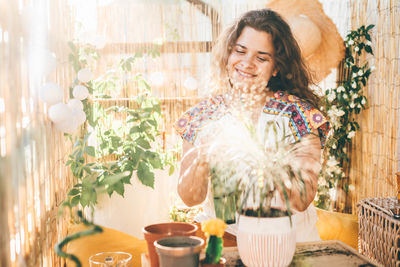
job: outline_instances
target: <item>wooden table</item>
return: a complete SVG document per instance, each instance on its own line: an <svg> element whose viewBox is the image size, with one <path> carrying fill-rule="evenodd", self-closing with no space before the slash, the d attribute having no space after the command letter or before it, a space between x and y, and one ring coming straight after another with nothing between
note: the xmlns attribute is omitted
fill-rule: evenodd
<svg viewBox="0 0 400 267"><path fill-rule="evenodd" d="M363 267L382 266L372 261L359 253L356 250L340 241L336 240L330 241L309 242L301 243L297 243L294 257L289 267L328 267L332 266L336 267ZM223 257L225 257L227 261L225 267L240 267L245 266L240 259L237 247L226 247L223 251ZM142 267L150 266L148 257L143 254L142 257ZM202 254L201 258L204 257L204 250Z"/></svg>
<svg viewBox="0 0 400 267"><path fill-rule="evenodd" d="M349 266L358 266L362 267L373 266L381 266L362 255L356 250L340 241L334 240L330 241L308 242L297 244L295 254L290 266L308 267L309 266L323 267L336 266L340 267ZM237 267L244 266L240 260L238 252L236 247L224 248L223 255L227 260L226 267Z"/></svg>

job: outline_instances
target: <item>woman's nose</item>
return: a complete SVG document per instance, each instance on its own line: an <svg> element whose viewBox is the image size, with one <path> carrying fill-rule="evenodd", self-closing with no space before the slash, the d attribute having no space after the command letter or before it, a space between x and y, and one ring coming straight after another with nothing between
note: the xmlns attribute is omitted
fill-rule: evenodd
<svg viewBox="0 0 400 267"><path fill-rule="evenodd" d="M253 58L249 56L247 56L243 58L240 63L241 63L241 66L247 68L253 68L255 66Z"/></svg>

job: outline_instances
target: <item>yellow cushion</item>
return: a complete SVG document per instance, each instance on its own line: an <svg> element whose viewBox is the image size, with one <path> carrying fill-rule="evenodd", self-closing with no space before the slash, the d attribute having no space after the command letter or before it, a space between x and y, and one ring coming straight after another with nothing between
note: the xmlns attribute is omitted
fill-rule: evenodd
<svg viewBox="0 0 400 267"><path fill-rule="evenodd" d="M82 267L89 267L89 256L102 252L111 252L120 251L129 253L132 255L133 267L141 267L141 253L147 253L147 248L146 241L142 240L119 231L104 227L102 227L104 231L101 233L90 236L86 236L73 241L67 244L66 251L67 253L76 255L80 260L82 264ZM87 229L84 225L81 224L77 225L71 225L68 230L69 234ZM73 262L67 260L67 266L74 266Z"/></svg>
<svg viewBox="0 0 400 267"><path fill-rule="evenodd" d="M318 220L316 225L320 236L322 240L339 240L343 242L356 249L358 249L358 217L355 215L328 211L317 208Z"/></svg>

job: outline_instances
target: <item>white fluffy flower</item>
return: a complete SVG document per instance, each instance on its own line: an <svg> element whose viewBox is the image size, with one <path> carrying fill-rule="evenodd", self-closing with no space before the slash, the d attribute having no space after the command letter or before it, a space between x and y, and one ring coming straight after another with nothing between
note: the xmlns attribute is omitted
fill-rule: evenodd
<svg viewBox="0 0 400 267"><path fill-rule="evenodd" d="M336 93L333 91L331 91L328 95L328 101L330 102L334 101L336 97Z"/></svg>
<svg viewBox="0 0 400 267"><path fill-rule="evenodd" d="M344 115L346 113L344 111L340 109L341 110L337 110L339 111L335 114L340 117Z"/></svg>
<svg viewBox="0 0 400 267"><path fill-rule="evenodd" d="M350 108L354 108L355 107L355 103L353 102L350 103Z"/></svg>
<svg viewBox="0 0 400 267"><path fill-rule="evenodd" d="M353 45L354 43L354 41L353 40L349 40L348 43L349 45Z"/></svg>
<svg viewBox="0 0 400 267"><path fill-rule="evenodd" d="M347 136L348 139L350 139L354 137L355 135L355 131L350 131Z"/></svg>
<svg viewBox="0 0 400 267"><path fill-rule="evenodd" d="M338 163L334 157L330 156L327 162L327 166L330 167L336 166Z"/></svg>
<svg viewBox="0 0 400 267"><path fill-rule="evenodd" d="M357 88L357 85L354 81L351 86L353 88Z"/></svg>
<svg viewBox="0 0 400 267"><path fill-rule="evenodd" d="M366 44L366 45L371 46L372 45L371 41L367 41Z"/></svg>
<svg viewBox="0 0 400 267"><path fill-rule="evenodd" d="M343 86L339 86L337 89L337 92L345 92L345 88Z"/></svg>
<svg viewBox="0 0 400 267"><path fill-rule="evenodd" d="M358 94L356 93L352 95L352 99L356 99L358 96Z"/></svg>
<svg viewBox="0 0 400 267"><path fill-rule="evenodd" d="M335 143L332 145L333 150L334 149L338 148L337 147Z"/></svg>
<svg viewBox="0 0 400 267"><path fill-rule="evenodd" d="M357 46L353 49L357 52L359 51L359 47Z"/></svg>
<svg viewBox="0 0 400 267"><path fill-rule="evenodd" d="M353 73L352 76L352 78L354 78L358 76L357 73Z"/></svg>
<svg viewBox="0 0 400 267"><path fill-rule="evenodd" d="M357 76L362 76L364 74L362 70L359 70L357 74L359 75Z"/></svg>
<svg viewBox="0 0 400 267"><path fill-rule="evenodd" d="M343 98L346 99L348 99L348 95L347 94L343 94Z"/></svg>
<svg viewBox="0 0 400 267"><path fill-rule="evenodd" d="M361 104L364 105L366 104L366 101L364 97L361 101Z"/></svg>

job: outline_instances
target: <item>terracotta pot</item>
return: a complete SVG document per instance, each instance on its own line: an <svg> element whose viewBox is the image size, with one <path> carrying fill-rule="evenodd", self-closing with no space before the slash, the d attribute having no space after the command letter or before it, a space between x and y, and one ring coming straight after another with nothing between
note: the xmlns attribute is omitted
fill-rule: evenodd
<svg viewBox="0 0 400 267"><path fill-rule="evenodd" d="M208 264L203 262L204 260L204 259L200 261L200 266L203 267L225 267L226 259L222 257L221 256L219 263L215 264Z"/></svg>
<svg viewBox="0 0 400 267"><path fill-rule="evenodd" d="M172 222L170 223L161 223L157 224L149 225L143 228L144 237L147 242L148 251L151 264L152 267L158 267L159 265L158 255L157 254L154 246L154 242L159 239L171 236L188 236L195 235L198 226L188 223Z"/></svg>

